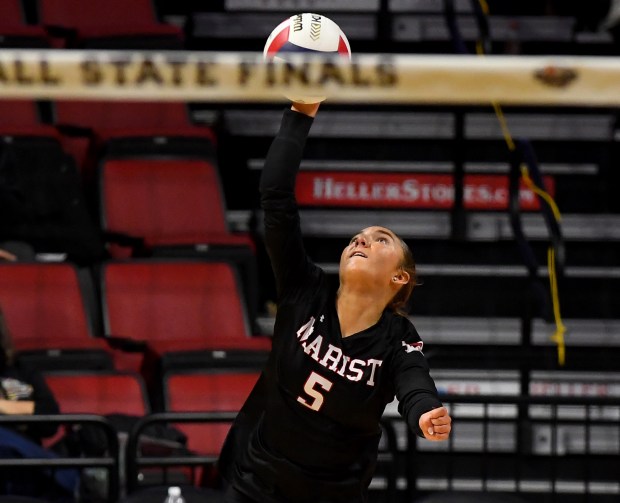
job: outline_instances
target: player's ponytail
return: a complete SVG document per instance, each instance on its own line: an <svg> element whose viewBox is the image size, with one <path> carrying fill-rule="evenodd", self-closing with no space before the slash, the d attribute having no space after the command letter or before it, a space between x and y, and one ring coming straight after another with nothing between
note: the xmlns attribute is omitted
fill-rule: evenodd
<svg viewBox="0 0 620 503"><path fill-rule="evenodd" d="M404 284L386 307L396 314L404 316L408 316L408 303L413 290L417 282L416 267L412 251L402 238L398 237L403 253L403 260L401 264L401 269L409 274L409 279L408 283Z"/></svg>

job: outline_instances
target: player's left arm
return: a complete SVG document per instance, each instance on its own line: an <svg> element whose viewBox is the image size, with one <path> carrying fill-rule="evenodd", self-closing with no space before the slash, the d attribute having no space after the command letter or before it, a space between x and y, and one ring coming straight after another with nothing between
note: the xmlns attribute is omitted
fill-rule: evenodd
<svg viewBox="0 0 620 503"><path fill-rule="evenodd" d="M443 405L439 398L435 384L430 374L428 365L422 351L423 344L414 328L412 326L410 331L401 342L400 346L396 349L392 363L396 396L399 402L398 410L411 429L420 436L432 441L439 441L447 439L451 430L451 419L447 409Z"/></svg>

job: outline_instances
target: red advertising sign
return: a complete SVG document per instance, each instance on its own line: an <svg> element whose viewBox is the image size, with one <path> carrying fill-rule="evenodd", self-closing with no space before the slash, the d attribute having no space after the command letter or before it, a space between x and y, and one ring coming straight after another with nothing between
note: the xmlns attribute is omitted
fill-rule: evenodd
<svg viewBox="0 0 620 503"><path fill-rule="evenodd" d="M448 209L453 206L454 192L452 175L446 174L343 172L317 172L300 172L297 179L296 196L299 204L310 206L334 206L392 208ZM464 176L464 208L475 210L506 210L508 206L509 192L509 180L507 175L477 175L472 174ZM539 205L537 196L521 182L520 193L521 210L538 210ZM543 178L548 192L553 197L555 190L554 179L548 176Z"/></svg>

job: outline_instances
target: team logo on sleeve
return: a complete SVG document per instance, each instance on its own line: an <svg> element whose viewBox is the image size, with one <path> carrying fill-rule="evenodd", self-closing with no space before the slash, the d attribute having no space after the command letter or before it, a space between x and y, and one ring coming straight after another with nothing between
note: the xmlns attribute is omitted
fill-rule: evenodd
<svg viewBox="0 0 620 503"><path fill-rule="evenodd" d="M416 351L422 353L423 346L423 342L422 341L416 342L412 344L407 343L404 341L402 341L402 345L407 353L410 353Z"/></svg>

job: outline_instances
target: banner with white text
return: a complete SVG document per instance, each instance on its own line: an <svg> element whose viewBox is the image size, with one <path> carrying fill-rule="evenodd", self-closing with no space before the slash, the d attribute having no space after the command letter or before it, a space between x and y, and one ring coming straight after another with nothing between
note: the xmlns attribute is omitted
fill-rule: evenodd
<svg viewBox="0 0 620 503"><path fill-rule="evenodd" d="M320 172L300 172L297 179L296 196L300 205L308 206L384 208L399 209L451 209L454 203L454 188L452 174L432 174L326 172ZM508 209L509 193L509 178L504 175L482 175L470 174L464 176L464 208L472 210L504 210ZM521 209L530 211L539 210L538 197L522 183L519 196ZM553 198L555 191L555 185L553 177L545 176L544 181L547 190Z"/></svg>

